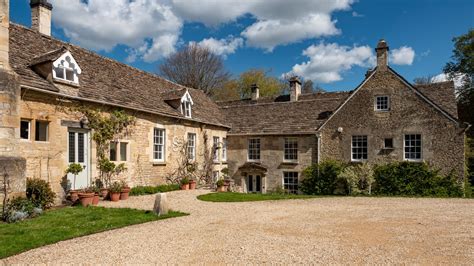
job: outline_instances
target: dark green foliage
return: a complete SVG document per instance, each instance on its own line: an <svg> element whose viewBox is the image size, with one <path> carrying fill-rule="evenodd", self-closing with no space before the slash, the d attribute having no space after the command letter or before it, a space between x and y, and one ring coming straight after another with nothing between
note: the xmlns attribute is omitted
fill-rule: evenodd
<svg viewBox="0 0 474 266"><path fill-rule="evenodd" d="M171 211L167 215L157 216L152 212L132 209L89 207L85 208L81 207L68 207L59 209L47 211L40 217L12 224L0 223L0 259L35 248L46 245L73 238L140 223L182 216L187 214Z"/></svg>
<svg viewBox="0 0 474 266"><path fill-rule="evenodd" d="M399 196L428 196L451 197L459 197L463 196L463 189L457 178L453 173L446 176L440 175L438 171L429 169L428 165L424 163L398 162L375 167L374 175L375 179L374 194L378 195Z"/></svg>
<svg viewBox="0 0 474 266"><path fill-rule="evenodd" d="M338 176L344 168L344 166L342 163L335 161L326 161L319 164L315 164L305 169L302 174L303 178L300 189L304 194L313 195L331 195L336 193L339 194L344 194L346 193L344 184L340 184L338 180Z"/></svg>
<svg viewBox="0 0 474 266"><path fill-rule="evenodd" d="M175 184L171 184L169 185L149 186L139 186L131 188L130 195L132 196L136 196L143 195L160 193L172 191L179 190L179 185Z"/></svg>
<svg viewBox="0 0 474 266"><path fill-rule="evenodd" d="M52 206L54 202L56 195L52 190L48 182L41 179L36 178L30 179L30 177L27 181L26 195L28 199L37 207L41 207L42 209L46 209Z"/></svg>
<svg viewBox="0 0 474 266"><path fill-rule="evenodd" d="M299 199L304 199L315 198L316 196L307 195L285 194L277 194L273 193L269 194L248 193L223 192L225 193L211 193L197 196L198 199L203 201L218 202L242 202L257 201L276 200Z"/></svg>

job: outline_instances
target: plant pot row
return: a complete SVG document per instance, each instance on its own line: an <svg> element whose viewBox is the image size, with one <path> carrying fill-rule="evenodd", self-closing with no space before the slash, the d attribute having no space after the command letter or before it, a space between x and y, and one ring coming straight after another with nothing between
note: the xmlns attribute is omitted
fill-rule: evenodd
<svg viewBox="0 0 474 266"><path fill-rule="evenodd" d="M181 184L180 187L181 190L192 190L196 189L196 181L192 180L189 183L185 184Z"/></svg>
<svg viewBox="0 0 474 266"><path fill-rule="evenodd" d="M104 200L108 197L111 201L116 202L120 200L128 200L131 188L127 187L121 190L121 192L110 192L104 188L100 190L100 193L88 192L83 192L76 190L70 190L70 200L74 203L79 201L83 207L87 206L92 205L94 206L99 204L99 194Z"/></svg>

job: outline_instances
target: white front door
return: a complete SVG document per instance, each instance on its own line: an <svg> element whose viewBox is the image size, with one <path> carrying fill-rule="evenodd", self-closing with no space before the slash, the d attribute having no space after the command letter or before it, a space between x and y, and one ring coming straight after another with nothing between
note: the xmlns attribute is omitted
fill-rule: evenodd
<svg viewBox="0 0 474 266"><path fill-rule="evenodd" d="M84 130L70 128L68 131L68 163L77 163L83 166L83 171L75 177L71 174L67 174L67 178L70 184L71 189L79 189L88 187L90 184L89 171L90 173L89 164L90 159L89 156L89 136L88 131Z"/></svg>

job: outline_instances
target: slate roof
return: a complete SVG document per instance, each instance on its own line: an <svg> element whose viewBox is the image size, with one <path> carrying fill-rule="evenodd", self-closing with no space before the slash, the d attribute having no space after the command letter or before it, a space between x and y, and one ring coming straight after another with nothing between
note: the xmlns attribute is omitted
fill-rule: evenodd
<svg viewBox="0 0 474 266"><path fill-rule="evenodd" d="M20 25L10 23L10 63L15 72L20 75L21 84L43 90L47 92L60 92L59 87L34 72L30 66L35 64L53 60L61 55L63 51L69 51L82 69L78 89L78 97L88 100L105 102L105 104L122 106L151 113L220 126L227 127L225 118L218 106L205 95L202 91L184 87L162 78L107 58L87 50L44 35ZM165 102L171 98L184 93L187 88L194 102L192 119L186 118L176 109Z"/></svg>
<svg viewBox="0 0 474 266"><path fill-rule="evenodd" d="M457 105L456 102L454 81L448 81L444 82L433 83L424 85L414 85L415 88L425 96L436 104L442 109L451 115L453 118L458 119Z"/></svg>

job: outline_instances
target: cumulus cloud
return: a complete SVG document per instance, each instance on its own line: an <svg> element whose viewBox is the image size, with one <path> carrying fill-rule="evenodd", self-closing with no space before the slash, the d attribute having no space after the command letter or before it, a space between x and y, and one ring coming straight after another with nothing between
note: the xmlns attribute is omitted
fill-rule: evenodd
<svg viewBox="0 0 474 266"><path fill-rule="evenodd" d="M244 42L242 38L235 38L232 36L227 37L229 38L222 39L208 38L196 43L197 42L189 42L192 44L196 44L200 46L208 48L210 51L217 55L223 56L226 59L227 55L235 53L237 49L243 46Z"/></svg>
<svg viewBox="0 0 474 266"><path fill-rule="evenodd" d="M460 88L463 86L464 82L465 75L457 75L452 79L456 88ZM442 82L450 80L448 76L444 73L441 73L431 78L431 82Z"/></svg>
<svg viewBox="0 0 474 266"><path fill-rule="evenodd" d="M415 56L415 52L411 47L403 46L397 49L394 49L390 52L389 61L390 62L394 64L401 65L411 65L413 62Z"/></svg>
<svg viewBox="0 0 474 266"><path fill-rule="evenodd" d="M173 13L171 6L164 4L157 0L111 0L107 1L97 0L50 0L54 6L53 22L64 30L66 36L70 38L72 42L90 49L109 51L120 44L130 47L128 61L134 60L139 57L146 61L151 62L168 55L175 51L175 46L179 38L183 24L182 20Z"/></svg>

